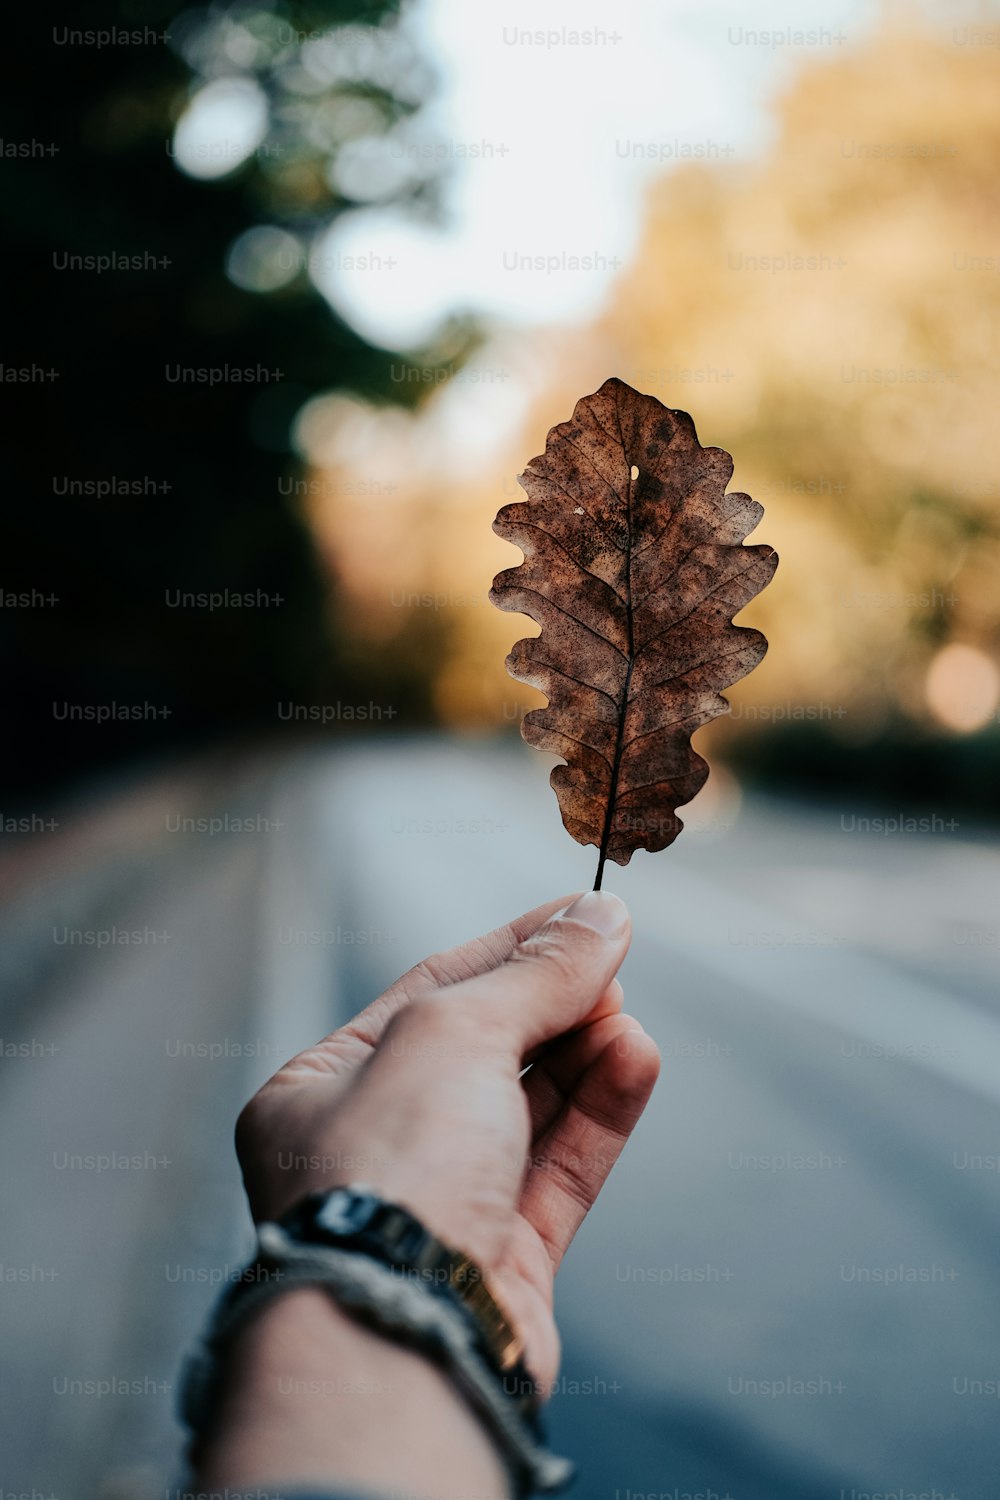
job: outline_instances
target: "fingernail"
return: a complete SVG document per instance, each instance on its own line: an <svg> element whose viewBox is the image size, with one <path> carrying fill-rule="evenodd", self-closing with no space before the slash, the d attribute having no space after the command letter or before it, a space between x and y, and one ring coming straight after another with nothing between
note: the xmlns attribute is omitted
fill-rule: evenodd
<svg viewBox="0 0 1000 1500"><path fill-rule="evenodd" d="M607 891L589 891L582 895L563 912L559 914L559 919L578 922L608 938L615 938L623 933L628 921L628 913L624 904L618 897Z"/></svg>
<svg viewBox="0 0 1000 1500"><path fill-rule="evenodd" d="M634 1035L646 1035L644 1028L637 1022L633 1021L627 1029L616 1036L613 1043L616 1056L629 1056L631 1051L629 1039Z"/></svg>

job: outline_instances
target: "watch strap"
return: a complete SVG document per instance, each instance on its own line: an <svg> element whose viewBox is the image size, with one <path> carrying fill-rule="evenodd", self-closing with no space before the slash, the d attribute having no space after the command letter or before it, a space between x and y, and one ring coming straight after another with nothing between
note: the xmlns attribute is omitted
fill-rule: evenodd
<svg viewBox="0 0 1000 1500"><path fill-rule="evenodd" d="M201 1346L188 1361L181 1389L181 1415L197 1436L207 1431L218 1407L225 1354L240 1329L268 1301L299 1286L323 1287L341 1308L373 1328L430 1356L441 1366L490 1431L507 1466L516 1494L524 1497L536 1491L547 1494L563 1488L574 1475L573 1464L547 1450L537 1413L526 1414L482 1354L474 1329L461 1307L442 1297L431 1295L424 1284L394 1274L388 1265L363 1252L298 1241L282 1222L259 1225L261 1261L280 1268L280 1277L253 1278L237 1282L222 1298Z"/></svg>
<svg viewBox="0 0 1000 1500"><path fill-rule="evenodd" d="M439 1240L405 1206L384 1200L363 1184L356 1184L307 1195L277 1221L298 1241L363 1252L384 1263L397 1273L420 1282L430 1291L458 1302L471 1319L486 1358L511 1394L526 1411L539 1406L535 1384L523 1363L523 1342L491 1290L484 1272L471 1257Z"/></svg>

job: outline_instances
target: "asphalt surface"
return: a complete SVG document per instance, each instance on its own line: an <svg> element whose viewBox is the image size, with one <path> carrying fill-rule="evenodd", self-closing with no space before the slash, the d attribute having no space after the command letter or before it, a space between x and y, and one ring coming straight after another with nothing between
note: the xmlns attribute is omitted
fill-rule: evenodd
<svg viewBox="0 0 1000 1500"><path fill-rule="evenodd" d="M896 809L801 805L746 797L722 774L673 849L608 871L606 882L630 903L636 935L623 975L629 1005L662 1045L665 1072L646 1117L560 1275L558 1310L567 1353L550 1420L554 1440L581 1462L580 1496L780 1500L857 1500L868 1494L982 1500L1000 1498L1000 846L976 828L886 834L863 822ZM595 857L562 832L542 757L514 744L417 740L200 761L101 792L0 853L4 953L0 1146L5 1186L0 1291L0 1372L4 1434L0 1491L50 1496L161 1497L178 1483L180 1434L172 1415L178 1362L216 1291L251 1244L230 1143L237 1108L284 1057L352 1013L412 963L551 897L590 885Z"/></svg>

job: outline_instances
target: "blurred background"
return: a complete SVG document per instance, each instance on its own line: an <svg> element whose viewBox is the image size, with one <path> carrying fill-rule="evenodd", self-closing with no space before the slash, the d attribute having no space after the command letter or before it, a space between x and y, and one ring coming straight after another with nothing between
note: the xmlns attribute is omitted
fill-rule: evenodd
<svg viewBox="0 0 1000 1500"><path fill-rule="evenodd" d="M997 1236L1000 1231L1000 846L1000 489L995 460L1000 364L1000 6L787 0L754 17L730 0L516 1L500 10L438 0L192 5L124 0L16 19L17 42L3 51L3 230L11 266L1 359L12 471L0 589L0 648L7 680L0 843L3 956L0 1128L8 1204L0 1279L7 1489L61 1495L159 1496L177 1472L176 1366L213 1296L251 1243L229 1141L235 1111L264 1076L422 957L591 879L596 856L562 831L545 758L519 742L519 719L544 699L505 675L505 652L534 626L488 606L491 576L517 559L490 527L549 428L612 374L694 416L700 439L734 454L734 483L766 506L756 535L782 556L776 579L740 618L768 634L770 653L696 742L713 767L675 847L611 873L638 933L623 977L631 1007L662 1044L667 1068L656 1101L562 1276L565 1382L552 1401L553 1437L581 1459L580 1494L856 1499L869 1492L1000 1498Z"/></svg>

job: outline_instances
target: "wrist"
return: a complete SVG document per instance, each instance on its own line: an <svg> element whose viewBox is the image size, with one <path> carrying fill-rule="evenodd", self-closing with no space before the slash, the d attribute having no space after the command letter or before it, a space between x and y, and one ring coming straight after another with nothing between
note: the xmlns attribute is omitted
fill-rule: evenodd
<svg viewBox="0 0 1000 1500"><path fill-rule="evenodd" d="M489 1434L447 1378L425 1357L362 1326L342 1311L319 1289L306 1288L289 1292L261 1310L234 1342L227 1365L226 1395L214 1435L202 1445L198 1458L198 1479L209 1488L334 1483L393 1495L450 1496L459 1493L500 1500L508 1494L506 1474Z"/></svg>

